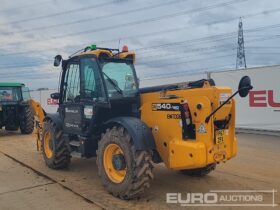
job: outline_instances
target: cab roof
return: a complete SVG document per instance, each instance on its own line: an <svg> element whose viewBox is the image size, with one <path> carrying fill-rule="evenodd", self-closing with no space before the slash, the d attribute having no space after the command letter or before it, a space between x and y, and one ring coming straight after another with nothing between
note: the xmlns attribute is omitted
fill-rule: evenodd
<svg viewBox="0 0 280 210"><path fill-rule="evenodd" d="M126 45L124 46L122 51L120 51L117 49L103 48L99 48L95 46L97 45L92 45L87 47L77 55L94 55L98 57L98 58L103 57L111 58L116 57L122 59L131 59L133 62L134 64L135 60L135 52L131 51L128 51L128 47ZM118 53L113 53L116 52Z"/></svg>
<svg viewBox="0 0 280 210"><path fill-rule="evenodd" d="M0 82L0 87L21 87L26 86L22 83L14 82Z"/></svg>

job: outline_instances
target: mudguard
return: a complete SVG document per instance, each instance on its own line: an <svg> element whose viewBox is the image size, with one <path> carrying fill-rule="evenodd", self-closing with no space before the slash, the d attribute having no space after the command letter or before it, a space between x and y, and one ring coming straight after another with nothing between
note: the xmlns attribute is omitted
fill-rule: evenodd
<svg viewBox="0 0 280 210"><path fill-rule="evenodd" d="M53 114L47 113L44 119L44 121L49 120L53 121L53 122L61 128L63 127L63 122L58 112Z"/></svg>
<svg viewBox="0 0 280 210"><path fill-rule="evenodd" d="M121 125L122 126L126 129L131 136L133 140L134 145L137 151L138 150L152 150L156 149L156 147L154 139L150 128L143 122L139 119L134 117L118 117L111 119L104 124L105 128Z"/></svg>

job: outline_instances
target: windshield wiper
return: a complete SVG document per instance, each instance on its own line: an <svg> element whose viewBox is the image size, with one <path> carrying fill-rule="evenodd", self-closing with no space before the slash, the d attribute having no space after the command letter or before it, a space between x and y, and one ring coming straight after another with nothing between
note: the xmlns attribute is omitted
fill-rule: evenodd
<svg viewBox="0 0 280 210"><path fill-rule="evenodd" d="M103 71L103 73L106 77L108 80L118 92L118 93L123 94L123 92L119 86L105 73Z"/></svg>

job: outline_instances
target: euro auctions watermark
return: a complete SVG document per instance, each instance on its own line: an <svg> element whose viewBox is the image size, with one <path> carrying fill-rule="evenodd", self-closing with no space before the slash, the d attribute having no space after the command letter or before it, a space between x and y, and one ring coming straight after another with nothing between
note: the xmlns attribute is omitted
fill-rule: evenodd
<svg viewBox="0 0 280 210"><path fill-rule="evenodd" d="M243 206L254 207L274 207L278 206L275 200L275 195L277 192L277 190L274 189L270 190L211 190L205 193L194 192L180 193L166 193L166 202L170 204L176 204L182 206L210 206L208 207L215 206L230 206L234 207L235 206L239 207Z"/></svg>

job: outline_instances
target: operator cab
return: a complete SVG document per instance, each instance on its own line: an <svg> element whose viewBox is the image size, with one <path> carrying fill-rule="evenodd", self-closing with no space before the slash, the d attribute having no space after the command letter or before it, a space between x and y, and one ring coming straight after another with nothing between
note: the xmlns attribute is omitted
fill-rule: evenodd
<svg viewBox="0 0 280 210"><path fill-rule="evenodd" d="M77 134L92 133L93 130L99 131L101 129L93 129L102 126L102 124L113 117L126 116L131 116L138 117L139 103L140 99L139 92L139 86L134 66L135 53L128 52L127 48L120 52L117 49L97 48L94 44L82 50L84 51L71 57L67 60L63 60L60 55L55 57L54 65L58 67L62 60L62 74L59 93L52 94L51 97L55 99L59 99L59 112L62 117L65 130L68 133Z"/></svg>

